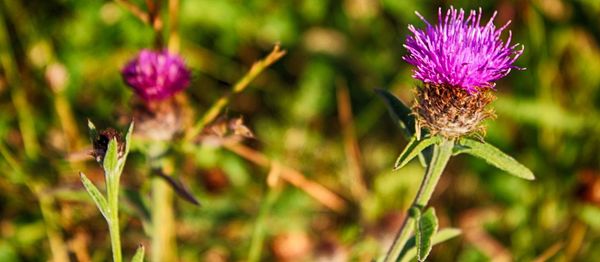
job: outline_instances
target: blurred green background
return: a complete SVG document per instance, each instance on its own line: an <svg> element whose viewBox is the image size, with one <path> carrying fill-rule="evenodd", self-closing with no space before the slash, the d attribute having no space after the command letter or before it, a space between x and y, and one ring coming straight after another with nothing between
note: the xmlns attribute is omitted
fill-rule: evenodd
<svg viewBox="0 0 600 262"><path fill-rule="evenodd" d="M437 20L437 7L483 8L485 19L498 9L497 26L512 20L513 41L525 44L525 53L516 63L527 71L515 71L497 84L496 119L487 123L487 140L534 170L537 180L531 182L514 178L476 159L460 156L451 160L432 200L443 227L461 227L463 235L434 247L430 261L598 261L600 255L600 0L505 0L501 1L301 0L181 0L180 16L181 54L193 71L194 81L186 91L190 105L199 116L257 61L278 41L288 53L232 101L226 114L243 117L257 137L247 143L270 158L296 170L347 199L349 212L332 212L297 188L286 184L268 198L265 170L225 149L203 146L195 153L180 156L181 166L176 172L203 204L200 208L181 200L176 200L178 252L181 261L245 261L257 223L265 225L263 260L294 261L368 261L386 250L418 186L423 170L416 161L399 171L391 172L394 160L407 142L386 112L384 104L374 93L373 88L387 88L409 104L418 83L410 77L411 67L401 59L408 25L424 26L413 11L421 12L431 23ZM109 1L37 0L0 0L0 261L47 261L52 259L51 245L65 246L72 261L106 261L111 256L106 225L79 183L78 171L83 171L101 185L102 172L86 153L89 146L86 129L87 117L99 127L126 127L133 92L121 82L120 69L139 49L152 46L155 33L119 4ZM123 196L122 229L125 255L131 255L139 242L150 245L132 197ZM132 152L122 179L126 192L146 198L149 192L146 162L141 152ZM352 117L339 114L351 104ZM130 1L144 9L144 1ZM260 208L266 210L259 221Z"/></svg>

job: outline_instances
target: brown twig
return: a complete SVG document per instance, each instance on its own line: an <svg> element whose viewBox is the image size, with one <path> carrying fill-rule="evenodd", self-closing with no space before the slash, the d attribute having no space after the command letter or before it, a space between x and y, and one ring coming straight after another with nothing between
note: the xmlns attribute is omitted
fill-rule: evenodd
<svg viewBox="0 0 600 262"><path fill-rule="evenodd" d="M577 255L580 251L584 245L584 241L588 230L588 226L582 221L578 219L575 219L572 224L569 228L569 234L566 241L565 246L564 254L557 261L573 261L576 259Z"/></svg>
<svg viewBox="0 0 600 262"><path fill-rule="evenodd" d="M169 0L169 29L168 48L170 52L175 53L179 52L180 45L180 41L178 29L178 16L180 4L180 0Z"/></svg>
<svg viewBox="0 0 600 262"><path fill-rule="evenodd" d="M150 15L146 12L133 3L132 3L127 0L115 0L115 2L116 2L126 9L144 23L146 24L150 24Z"/></svg>
<svg viewBox="0 0 600 262"><path fill-rule="evenodd" d="M564 243L562 241L557 243L556 243L551 246L546 250L539 256L532 261L534 262L544 262L549 260L553 257L564 247Z"/></svg>
<svg viewBox="0 0 600 262"><path fill-rule="evenodd" d="M238 143L223 143L224 147L246 159L262 167L269 168L272 166L277 166L280 172L279 177L302 190L325 206L337 212L343 213L347 209L345 200L340 197L325 187L318 183L308 179L301 173L292 168L286 166L271 160L263 154L255 150Z"/></svg>
<svg viewBox="0 0 600 262"><path fill-rule="evenodd" d="M344 143L344 147L350 178L350 189L355 199L363 199L368 193L366 185L362 176L361 155L359 146L356 138L349 92L346 84L342 80L338 81L337 96L337 100L339 120L342 130L342 134Z"/></svg>
<svg viewBox="0 0 600 262"><path fill-rule="evenodd" d="M265 57L265 58L254 63L250 69L232 88L232 92L222 97L216 101L196 124L187 132L184 140L188 141L194 138L203 130L206 125L214 120L220 113L223 108L228 104L232 97L232 96L241 92L261 73L268 67L285 55L286 51L280 49L280 45L276 44L270 54Z"/></svg>

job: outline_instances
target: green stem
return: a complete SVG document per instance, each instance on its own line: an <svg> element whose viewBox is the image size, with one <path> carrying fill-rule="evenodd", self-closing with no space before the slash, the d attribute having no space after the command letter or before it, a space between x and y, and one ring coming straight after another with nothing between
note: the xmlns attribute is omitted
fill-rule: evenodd
<svg viewBox="0 0 600 262"><path fill-rule="evenodd" d="M173 203L174 200L173 191L165 181L158 177L153 177L152 180L152 260L156 262L161 261L171 262L172 261L176 261L176 249L175 226L175 221Z"/></svg>
<svg viewBox="0 0 600 262"><path fill-rule="evenodd" d="M118 210L119 176L119 174L106 174L108 202L109 209L108 214L109 218L108 220L109 232L110 236L114 262L121 262L122 258L120 237Z"/></svg>
<svg viewBox="0 0 600 262"><path fill-rule="evenodd" d="M152 222L151 241L152 245L151 252L151 261L160 262L166 262L177 261L176 230L175 231L176 224L173 204L174 200L173 189L161 178L157 176L152 176L151 181L152 202L151 203L151 216ZM172 175L173 164L164 155L167 149L167 145L160 143L154 143L147 151L151 172L166 172L165 175Z"/></svg>
<svg viewBox="0 0 600 262"><path fill-rule="evenodd" d="M260 261L261 256L261 252L263 248L265 236L266 236L267 222L268 214L272 207L276 199L280 192L275 188L269 187L267 194L264 201L261 206L257 220L255 224L254 231L251 240L248 258L248 262L253 262Z"/></svg>
<svg viewBox="0 0 600 262"><path fill-rule="evenodd" d="M433 154L418 192L411 207L421 208L427 205L439 180L448 161L451 156L454 143L452 140L444 140L439 144L433 145ZM414 230L415 223L414 218L407 214L401 227L384 261L388 262L397 261L398 258Z"/></svg>

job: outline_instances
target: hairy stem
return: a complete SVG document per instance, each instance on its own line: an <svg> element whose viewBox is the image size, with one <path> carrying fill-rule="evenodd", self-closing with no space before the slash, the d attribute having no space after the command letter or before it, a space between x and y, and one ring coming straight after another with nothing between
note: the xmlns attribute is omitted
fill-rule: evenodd
<svg viewBox="0 0 600 262"><path fill-rule="evenodd" d="M439 144L433 145L433 153L432 158L427 167L426 172L416 196L411 207L423 207L427 205L448 161L452 154L453 141L449 140L444 140ZM386 262L397 261L398 257L409 239L414 230L415 224L415 219L407 214L399 231L393 243L386 256L385 260Z"/></svg>

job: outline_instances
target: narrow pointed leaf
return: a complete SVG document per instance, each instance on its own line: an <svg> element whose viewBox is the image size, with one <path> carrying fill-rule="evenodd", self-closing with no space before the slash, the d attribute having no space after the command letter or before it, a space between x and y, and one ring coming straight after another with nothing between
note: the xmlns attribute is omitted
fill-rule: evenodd
<svg viewBox="0 0 600 262"><path fill-rule="evenodd" d="M164 179L171 187L177 194L179 196L185 200L197 206L201 205L199 201L197 199L183 183L178 179L172 176L168 175L165 174L160 171L159 170L156 174L156 175Z"/></svg>
<svg viewBox="0 0 600 262"><path fill-rule="evenodd" d="M417 257L419 261L425 261L430 252L432 248L432 239L433 235L437 232L438 226L438 221L435 212L433 208L429 208L426 212L421 215L417 221L416 244L417 242Z"/></svg>
<svg viewBox="0 0 600 262"><path fill-rule="evenodd" d="M109 218L108 213L108 204L106 199L105 198L96 187L84 174L80 172L80 174L81 180L84 186L84 187L95 203L100 211L107 221L108 221Z"/></svg>
<svg viewBox="0 0 600 262"><path fill-rule="evenodd" d="M529 180L534 180L535 178L533 172L513 158L507 155L495 147L487 143L483 143L472 139L462 138L458 143L466 148L460 150L460 153L466 153L483 159L490 164L515 176Z"/></svg>
<svg viewBox="0 0 600 262"><path fill-rule="evenodd" d="M88 119L88 126L90 139L92 142L92 144L98 135L98 133L96 128L94 124Z"/></svg>
<svg viewBox="0 0 600 262"><path fill-rule="evenodd" d="M142 262L144 261L144 257L145 249L143 245L141 245L137 248L136 252L131 261L134 262Z"/></svg>
<svg viewBox="0 0 600 262"><path fill-rule="evenodd" d="M108 146L103 162L103 167L107 175L114 174L117 172L118 168L118 146L116 138L110 140Z"/></svg>
<svg viewBox="0 0 600 262"><path fill-rule="evenodd" d="M411 137L415 134L415 120L413 115L411 109L395 96L387 90L376 88L375 91L382 99L384 101L391 116L399 125L407 139Z"/></svg>
<svg viewBox="0 0 600 262"><path fill-rule="evenodd" d="M462 145L458 143L456 143L453 148L452 153L453 156L455 156L459 155L463 153L467 153L468 150L470 150L470 148L466 146Z"/></svg>
<svg viewBox="0 0 600 262"><path fill-rule="evenodd" d="M431 148L427 148L423 150L418 156L419 161L422 167L426 168L430 159L432 154Z"/></svg>
<svg viewBox="0 0 600 262"><path fill-rule="evenodd" d="M407 164L411 160L418 155L424 150L430 146L437 143L441 143L441 138L436 136L432 137L427 137L421 140L417 140L417 138L413 136L404 150L397 159L394 166L395 170L400 168Z"/></svg>
<svg viewBox="0 0 600 262"><path fill-rule="evenodd" d="M385 103L389 113L393 120L398 124L401 129L404 136L408 139L415 136L416 132L415 119L412 113L411 109L395 96L387 90L377 88L375 91L382 99ZM427 156L424 156L424 154L419 154L419 160L422 166L425 167L427 166Z"/></svg>
<svg viewBox="0 0 600 262"><path fill-rule="evenodd" d="M131 137L133 132L134 126L134 122L131 122L128 129L127 133L125 137L125 147L124 158L126 158L129 152L130 148L131 141Z"/></svg>
<svg viewBox="0 0 600 262"><path fill-rule="evenodd" d="M445 228L447 229L442 229L433 236L431 240L432 246L444 242L457 236L461 234L461 230L456 228ZM415 246L415 238L413 237L408 241L406 246L400 256L399 262L409 262L417 256L417 249Z"/></svg>

